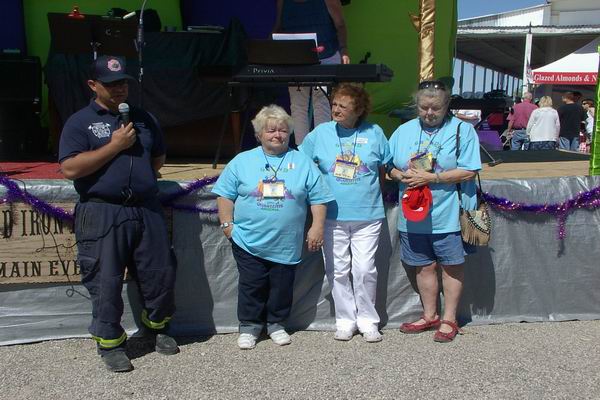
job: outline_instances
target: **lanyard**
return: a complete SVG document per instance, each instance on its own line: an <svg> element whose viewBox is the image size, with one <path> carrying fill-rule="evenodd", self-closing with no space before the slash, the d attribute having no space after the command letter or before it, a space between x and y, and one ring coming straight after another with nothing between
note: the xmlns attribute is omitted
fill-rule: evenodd
<svg viewBox="0 0 600 400"><path fill-rule="evenodd" d="M354 157L356 153L356 148L358 136L358 128L355 133L356 136L355 137L352 154L352 157L350 161L353 161ZM336 123L336 131L338 138L340 147L340 151L343 159L344 150L343 152L343 149L341 139L339 133L339 127Z"/></svg>
<svg viewBox="0 0 600 400"><path fill-rule="evenodd" d="M270 169L272 170L274 174L273 181L277 180L277 174L281 167L287 155L288 151L286 151L286 152L282 158L277 168L278 169L274 169L269 162L263 148L263 153L266 163L265 167L266 169Z"/></svg>

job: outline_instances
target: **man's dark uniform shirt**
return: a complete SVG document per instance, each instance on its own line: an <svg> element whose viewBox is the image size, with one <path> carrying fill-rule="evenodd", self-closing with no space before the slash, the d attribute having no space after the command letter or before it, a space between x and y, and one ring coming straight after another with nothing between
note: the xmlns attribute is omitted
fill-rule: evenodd
<svg viewBox="0 0 600 400"><path fill-rule="evenodd" d="M74 184L76 190L84 201L90 198L99 198L111 202L119 203L123 201L123 189L130 187L133 193L140 199L149 199L155 197L158 192L155 172L152 167L152 159L165 154L165 149L162 132L157 122L150 114L134 107L130 113L138 138L133 146L121 152L112 160L91 175L75 179ZM64 126L60 141L59 162L83 152L95 150L110 142L112 132L118 129L122 123L120 115L103 108L92 99L90 104L70 117Z"/></svg>

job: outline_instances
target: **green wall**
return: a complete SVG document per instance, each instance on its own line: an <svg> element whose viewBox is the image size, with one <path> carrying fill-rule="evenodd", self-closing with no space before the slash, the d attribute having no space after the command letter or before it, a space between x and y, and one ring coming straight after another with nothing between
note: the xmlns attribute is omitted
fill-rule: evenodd
<svg viewBox="0 0 600 400"><path fill-rule="evenodd" d="M400 123L399 119L387 117L387 113L391 110L403 107L410 103L412 93L416 90L418 83L418 32L414 29L409 14L419 15L419 0L355 0L343 8L348 30L348 45L352 63L358 63L368 51L371 55L368 63L384 63L394 71L393 81L386 83L372 83L367 85L373 99L373 113L368 119L379 124L389 136ZM435 47L435 77L452 76L452 62L454 54L456 30L456 0L436 0Z"/></svg>
<svg viewBox="0 0 600 400"><path fill-rule="evenodd" d="M90 14L105 15L110 8L117 6L124 9L133 11L140 8L142 3L140 0L121 0L117 2L110 0L23 0L26 34L28 51L30 55L39 56L43 65L45 65L50 45L50 37L47 16L48 12L69 13L72 9L73 5L77 4L83 14ZM157 10L163 26L175 26L180 30L182 25L179 0L160 0L147 2L147 7ZM43 84L43 114L42 122L47 125L47 86Z"/></svg>

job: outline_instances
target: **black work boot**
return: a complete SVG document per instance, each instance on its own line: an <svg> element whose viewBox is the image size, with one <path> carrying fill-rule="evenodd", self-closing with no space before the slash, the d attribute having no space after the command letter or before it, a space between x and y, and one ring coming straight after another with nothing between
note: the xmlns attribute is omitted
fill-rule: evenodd
<svg viewBox="0 0 600 400"><path fill-rule="evenodd" d="M158 332L155 336L155 349L157 353L165 355L173 355L179 353L179 348L175 339L170 336Z"/></svg>
<svg viewBox="0 0 600 400"><path fill-rule="evenodd" d="M123 349L119 348L119 349L104 351L101 353L101 357L107 369L112 372L128 372L134 369L134 368L128 357Z"/></svg>

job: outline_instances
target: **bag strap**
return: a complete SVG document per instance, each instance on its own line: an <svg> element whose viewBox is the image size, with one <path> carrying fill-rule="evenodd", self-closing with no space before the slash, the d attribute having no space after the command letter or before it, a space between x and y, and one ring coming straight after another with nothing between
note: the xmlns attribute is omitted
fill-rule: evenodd
<svg viewBox="0 0 600 400"><path fill-rule="evenodd" d="M460 153L460 126L461 126L463 122L460 122L457 127L456 138L456 159L458 165L458 160ZM458 194L459 206L462 210L462 199L461 184L457 182L456 187ZM476 173L478 183L477 192L478 202L480 197L479 195L482 190L481 182L479 172Z"/></svg>

